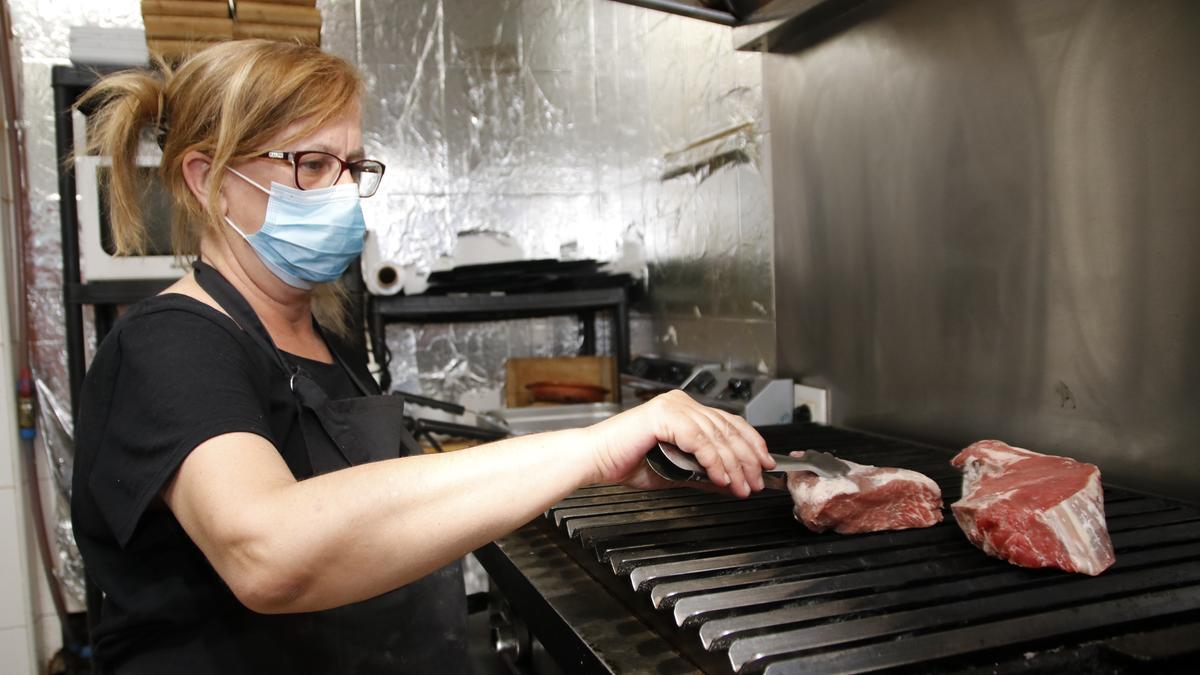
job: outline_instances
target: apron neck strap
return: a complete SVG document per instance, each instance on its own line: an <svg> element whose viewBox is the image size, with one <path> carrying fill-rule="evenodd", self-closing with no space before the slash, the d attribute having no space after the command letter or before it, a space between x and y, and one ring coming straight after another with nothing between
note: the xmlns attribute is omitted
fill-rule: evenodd
<svg viewBox="0 0 1200 675"><path fill-rule="evenodd" d="M216 302L268 355L272 355L285 373L292 375L294 370L288 363L276 346L257 315L242 295L216 270L198 259L193 264L195 280Z"/></svg>
<svg viewBox="0 0 1200 675"><path fill-rule="evenodd" d="M216 270L197 258L193 265L197 282L266 353L273 356L286 375L293 376L297 370L277 347L257 315L242 295ZM314 328L325 343L335 360L365 397L374 393L346 363L332 341L314 318L313 322Z"/></svg>
<svg viewBox="0 0 1200 675"><path fill-rule="evenodd" d="M376 394L375 390L367 385L344 360L339 350L335 347L336 341L330 339L324 328L317 323L314 316L313 322L314 328L322 338L333 357L335 362L339 364L348 375L356 387L359 389L363 396L371 396Z"/></svg>

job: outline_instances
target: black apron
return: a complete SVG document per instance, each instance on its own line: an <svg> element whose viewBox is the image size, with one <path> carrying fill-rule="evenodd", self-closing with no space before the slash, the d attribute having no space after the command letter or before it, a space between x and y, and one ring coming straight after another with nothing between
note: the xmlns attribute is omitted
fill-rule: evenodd
<svg viewBox="0 0 1200 675"><path fill-rule="evenodd" d="M351 673L466 673L466 600L461 564L456 561L410 584L365 601L330 610L297 616L291 624L296 634L288 636L304 657L310 672ZM303 452L278 447L297 480L360 464L421 453L419 447L402 422L403 401L398 397L380 395L346 364L330 339L324 339L332 355L363 396L335 401L301 368L291 364L277 348L254 311L236 289L214 269L197 260L194 267L197 282L288 376L305 445Z"/></svg>

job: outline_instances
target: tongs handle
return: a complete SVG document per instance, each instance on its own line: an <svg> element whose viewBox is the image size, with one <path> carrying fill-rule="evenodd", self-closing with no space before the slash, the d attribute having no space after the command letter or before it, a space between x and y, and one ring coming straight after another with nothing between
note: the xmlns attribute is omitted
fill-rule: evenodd
<svg viewBox="0 0 1200 675"><path fill-rule="evenodd" d="M399 390L393 390L391 394L401 398L407 403L445 411L455 415L463 415L466 411L462 405L450 402L410 393Z"/></svg>
<svg viewBox="0 0 1200 675"><path fill-rule="evenodd" d="M646 463L658 474L667 480L680 481L707 481L707 472L692 456L681 451L676 445L661 441L645 455ZM776 467L763 473L783 473L795 471L808 471L825 478L831 478L846 474L851 467L829 453L807 449L803 458L771 453L776 462Z"/></svg>

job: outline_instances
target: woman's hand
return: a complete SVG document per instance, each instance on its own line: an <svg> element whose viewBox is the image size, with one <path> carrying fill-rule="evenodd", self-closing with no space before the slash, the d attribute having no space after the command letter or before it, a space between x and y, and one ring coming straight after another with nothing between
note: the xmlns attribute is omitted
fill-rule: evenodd
<svg viewBox="0 0 1200 675"><path fill-rule="evenodd" d="M618 482L640 488L661 487L670 484L651 470L642 459L647 451L660 441L669 441L690 454L705 468L712 483L742 497L764 488L762 470L774 468L775 463L768 453L765 441L744 419L720 410L703 406L681 391L675 390L661 395L638 407L590 427L595 439L596 482Z"/></svg>

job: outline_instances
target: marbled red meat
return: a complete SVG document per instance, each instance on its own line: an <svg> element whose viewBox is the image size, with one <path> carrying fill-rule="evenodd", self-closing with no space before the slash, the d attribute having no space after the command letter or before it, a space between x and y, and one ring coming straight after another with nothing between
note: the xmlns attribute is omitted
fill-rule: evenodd
<svg viewBox="0 0 1200 675"><path fill-rule="evenodd" d="M1064 457L1046 455L1010 446L1000 441L986 440L973 443L954 458L951 464L963 470L962 498L950 506L955 518L970 540L988 554L1025 567L1054 567L1095 576L1113 564L1115 556L1106 527L1100 473L1096 466Z"/></svg>
<svg viewBox="0 0 1200 675"><path fill-rule="evenodd" d="M815 532L830 530L844 534L928 527L942 521L942 503L940 489L934 481L920 473L904 469L875 467L846 461L852 468L846 475L833 478L822 478L808 471L788 472L787 485L795 503L794 512L796 519ZM793 456L802 456L803 452L793 452Z"/></svg>

